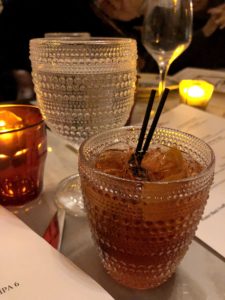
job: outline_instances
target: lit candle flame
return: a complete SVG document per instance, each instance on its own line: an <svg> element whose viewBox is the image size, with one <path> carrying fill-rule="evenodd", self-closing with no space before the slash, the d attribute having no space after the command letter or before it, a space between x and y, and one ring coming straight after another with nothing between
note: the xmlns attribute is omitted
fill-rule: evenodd
<svg viewBox="0 0 225 300"><path fill-rule="evenodd" d="M179 89L181 98L183 102L189 105L195 106L198 107L205 108L210 100L214 89L213 85L205 81L201 80L182 80L179 85Z"/></svg>
<svg viewBox="0 0 225 300"><path fill-rule="evenodd" d="M4 110L6 111L0 111L0 133L3 133L12 130L19 129L23 127L23 122L22 118L21 118L12 112L10 111Z"/></svg>
<svg viewBox="0 0 225 300"><path fill-rule="evenodd" d="M205 93L204 89L202 87L194 85L195 86L190 87L187 92L188 92L188 95L192 97L198 97L198 98L203 96Z"/></svg>

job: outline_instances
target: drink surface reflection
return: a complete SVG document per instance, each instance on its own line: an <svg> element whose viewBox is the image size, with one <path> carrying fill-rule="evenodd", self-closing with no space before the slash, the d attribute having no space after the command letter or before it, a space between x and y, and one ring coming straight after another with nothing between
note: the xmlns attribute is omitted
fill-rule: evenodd
<svg viewBox="0 0 225 300"><path fill-rule="evenodd" d="M152 288L160 285L170 277L185 254L194 235L205 206L213 176L214 166L214 156L211 149L203 142L193 136L174 130L160 128L156 132L149 152L143 160L142 165L144 172L143 178L137 177L129 167L130 147L135 147L139 130L131 128L124 128L99 135L88 140L81 148L79 166L81 178L81 185L93 237L98 247L101 259L106 270L113 278L124 285L132 288L143 289Z"/></svg>
<svg viewBox="0 0 225 300"><path fill-rule="evenodd" d="M0 108L0 204L5 206L12 205L22 205L38 197L43 187L43 179L44 165L47 152L47 143L45 126L42 117L38 108L33 106L25 105L1 105Z"/></svg>

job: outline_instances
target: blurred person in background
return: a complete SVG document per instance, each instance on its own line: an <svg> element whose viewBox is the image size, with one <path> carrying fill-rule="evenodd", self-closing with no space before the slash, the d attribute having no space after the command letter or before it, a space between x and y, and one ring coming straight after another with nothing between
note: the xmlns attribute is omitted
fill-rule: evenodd
<svg viewBox="0 0 225 300"><path fill-rule="evenodd" d="M191 67L215 69L225 68L225 0L193 0L193 9L194 13L193 28L193 36L192 41L188 49L175 60L170 69L170 73L175 73L186 67ZM143 21L141 16L143 16L146 8L149 1L155 1L153 0L97 0L98 4L101 8L110 18L122 21L124 22L116 23L127 32L125 22L130 23L132 22L137 25L136 38L138 40L139 52L139 67L141 72L158 72L158 67L156 63L147 52L141 44L141 26Z"/></svg>
<svg viewBox="0 0 225 300"><path fill-rule="evenodd" d="M114 31L103 23L95 14L92 10L88 0L64 0L63 2L58 0L1 0L2 6L0 18L0 101L30 100L34 98L34 94L32 81L30 73L31 71L31 65L29 59L29 40L38 37L43 37L46 32L91 32L92 35L114 35Z"/></svg>
<svg viewBox="0 0 225 300"><path fill-rule="evenodd" d="M101 14L97 14L97 9L90 0L66 0L62 1L56 0L0 0L0 77L0 101L30 100L34 98L33 86L31 76L31 64L29 58L29 40L33 38L43 37L46 32L88 32L93 36L122 36L123 34L114 24L114 22L108 22L108 18L103 18Z"/></svg>
<svg viewBox="0 0 225 300"><path fill-rule="evenodd" d="M211 69L225 69L225 4L224 0L193 0L193 9L194 13L193 28L193 36L192 41L190 45L187 49L171 66L170 73L175 73L180 70L186 67L191 67Z"/></svg>
<svg viewBox="0 0 225 300"><path fill-rule="evenodd" d="M46 32L88 32L93 36L118 36L135 38L137 40L139 56L138 67L138 72L154 72L158 73L158 68L156 63L147 52L141 42L141 33L144 15L147 3L155 0L66 0L62 1L56 0L1 0L3 4L3 9L0 15L0 101L30 99L34 98L33 86L30 73L31 69L29 58L29 39L37 37L43 37ZM194 16L194 23L193 27L194 31L193 37L190 47L171 65L170 73L174 73L186 67L213 68L211 69L225 68L225 5L224 0L193 0Z"/></svg>
<svg viewBox="0 0 225 300"><path fill-rule="evenodd" d="M35 98L31 75L31 64L29 58L29 40L33 38L43 37L46 32L88 32L95 37L141 37L137 33L136 24L141 24L140 10L143 0L119 0L115 1L83 0L66 0L62 1L56 0L1 0L0 21L0 101L5 101L25 100L25 102ZM138 23L135 19L139 19ZM99 7L103 4L102 8Z"/></svg>

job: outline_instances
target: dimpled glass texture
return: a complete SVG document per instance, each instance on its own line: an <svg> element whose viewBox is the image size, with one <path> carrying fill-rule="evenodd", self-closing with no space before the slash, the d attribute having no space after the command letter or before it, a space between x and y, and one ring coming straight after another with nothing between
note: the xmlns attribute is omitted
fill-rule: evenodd
<svg viewBox="0 0 225 300"><path fill-rule="evenodd" d="M44 116L49 127L54 131L79 146L84 139L91 135L100 131L125 125L129 117L131 109L133 105L136 79L136 64L137 56L136 41L128 38L92 38L85 40L79 40L71 38L60 38L48 38L34 39L30 41L30 57L32 65L32 75L39 106Z"/></svg>
<svg viewBox="0 0 225 300"><path fill-rule="evenodd" d="M178 147L181 151L189 154L204 167L203 171L194 177L167 182L151 182L128 180L105 174L93 168L94 161L97 155L105 149L127 147L126 144L135 147L139 133L139 128L127 127L122 129L115 129L95 136L89 139L80 147L79 170L81 181L82 191L93 238L97 246L104 268L115 280L124 285L132 288L141 289L153 288L159 286L171 276L185 254L195 234L196 229L202 215L208 196L214 173L214 155L210 147L202 141L195 137L179 131L163 128L158 128L155 133L151 144L159 144Z"/></svg>

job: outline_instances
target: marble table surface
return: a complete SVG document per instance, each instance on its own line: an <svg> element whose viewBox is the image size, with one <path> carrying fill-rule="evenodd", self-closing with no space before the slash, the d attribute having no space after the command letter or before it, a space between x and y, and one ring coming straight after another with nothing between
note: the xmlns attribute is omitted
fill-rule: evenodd
<svg viewBox="0 0 225 300"><path fill-rule="evenodd" d="M175 274L167 283L156 289L144 291L136 291L122 287L112 280L104 271L102 267L91 238L86 218L84 217L74 217L66 215L63 238L62 241L61 252L92 277L101 285L117 300L200 300L225 300L225 259L219 256L206 246L200 243L196 238L192 243L186 255L182 261ZM22 220L41 236L43 234L56 210L54 203L55 191L58 183L64 178L77 172L77 154L68 147L68 142L48 130L48 153L45 170L45 185L43 193L40 199L34 203L30 204L26 209L21 209L16 212ZM208 112L225 117L225 94L214 93L213 97L207 109ZM131 120L132 124L140 123L146 106L146 101L137 101L133 113ZM179 104L179 97L176 91L171 93L166 106L166 110L170 109Z"/></svg>

